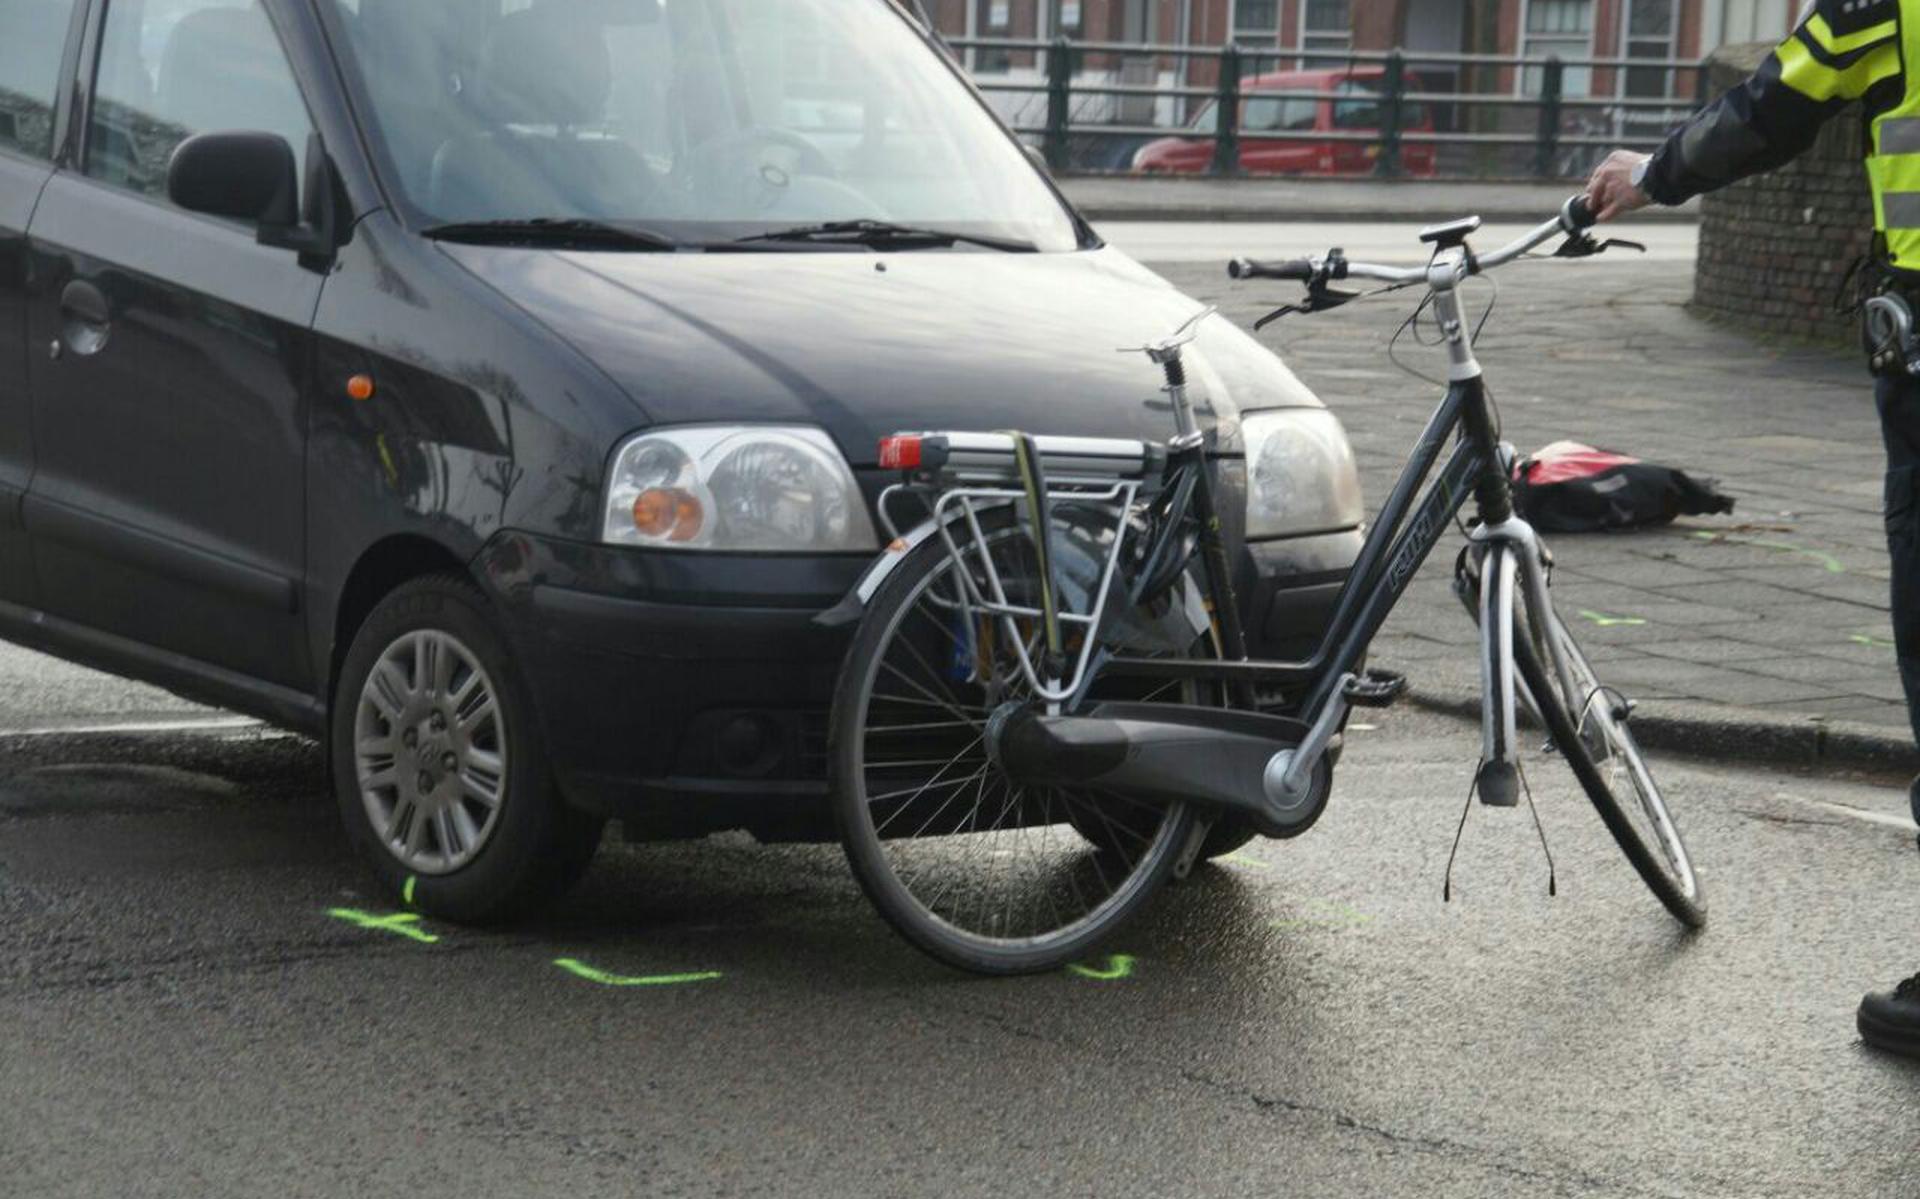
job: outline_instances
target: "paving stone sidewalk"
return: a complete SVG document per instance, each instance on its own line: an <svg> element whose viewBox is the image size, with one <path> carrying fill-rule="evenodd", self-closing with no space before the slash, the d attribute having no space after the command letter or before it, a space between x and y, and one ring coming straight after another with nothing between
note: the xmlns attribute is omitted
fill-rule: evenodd
<svg viewBox="0 0 1920 1199"><path fill-rule="evenodd" d="M1758 713L1776 724L1806 721L1849 725L1898 747L1908 726L1891 643L1882 516L1883 458L1869 378L1855 355L1756 341L1688 314L1691 266L1624 259L1519 265L1501 274L1500 302L1480 347L1508 438L1525 452L1567 437L1716 478L1739 503L1733 516L1684 520L1660 531L1554 537L1556 600L1607 680L1646 701L1643 713L1683 716L1710 708ZM1314 318L1289 318L1264 336L1341 417L1355 445L1370 505L1380 504L1437 399L1437 388L1405 377L1385 357L1386 340L1412 306L1392 296ZM1448 589L1449 567L1460 542L1456 533L1437 552L1378 642L1376 659L1457 691L1474 688L1473 629ZM1228 285L1215 268L1179 266L1162 273L1245 325L1290 294L1284 285ZM1433 374L1436 353L1403 340L1400 358ZM1474 285L1476 311L1488 294Z"/></svg>

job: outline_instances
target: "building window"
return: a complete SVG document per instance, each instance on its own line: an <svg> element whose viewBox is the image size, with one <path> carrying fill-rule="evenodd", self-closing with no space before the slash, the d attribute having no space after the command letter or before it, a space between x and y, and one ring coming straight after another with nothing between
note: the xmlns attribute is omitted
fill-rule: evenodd
<svg viewBox="0 0 1920 1199"><path fill-rule="evenodd" d="M1672 60L1677 52L1678 0L1631 0L1622 33L1622 56L1632 60ZM1620 97L1637 101L1673 98L1679 89L1679 72L1675 69L1656 66L1634 66L1619 72L1617 86ZM1635 138L1659 137L1672 124L1685 117L1684 110L1622 106L1618 133Z"/></svg>
<svg viewBox="0 0 1920 1199"><path fill-rule="evenodd" d="M1234 0L1232 7L1232 39L1235 44L1245 44L1271 48L1277 43L1280 24L1280 0Z"/></svg>
<svg viewBox="0 0 1920 1199"><path fill-rule="evenodd" d="M1527 0L1522 41L1522 58L1543 60L1557 56L1563 60L1591 59L1593 52L1593 0ZM1589 66L1569 66L1563 74L1562 95L1585 96L1591 93L1592 72ZM1544 73L1540 68L1527 68L1522 74L1522 86L1525 94L1534 95L1541 91Z"/></svg>
<svg viewBox="0 0 1920 1199"><path fill-rule="evenodd" d="M1624 33L1624 58L1662 60L1672 58L1676 48L1677 0L1632 0ZM1623 94L1630 97L1665 97L1673 94L1673 71L1655 67L1628 68L1624 75Z"/></svg>
<svg viewBox="0 0 1920 1199"><path fill-rule="evenodd" d="M1351 0L1304 0L1301 9L1300 47L1305 52L1321 52L1320 63L1328 60L1323 56L1329 53L1342 60L1351 52L1352 42Z"/></svg>
<svg viewBox="0 0 1920 1199"><path fill-rule="evenodd" d="M1790 31L1793 19L1801 6L1784 0L1724 0L1722 41L1726 44L1753 42L1778 42Z"/></svg>

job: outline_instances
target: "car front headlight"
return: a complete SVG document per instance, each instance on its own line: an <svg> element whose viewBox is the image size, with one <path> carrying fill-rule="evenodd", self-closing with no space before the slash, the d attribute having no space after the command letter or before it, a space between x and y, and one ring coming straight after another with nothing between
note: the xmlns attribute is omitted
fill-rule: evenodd
<svg viewBox="0 0 1920 1199"><path fill-rule="evenodd" d="M1247 476L1247 540L1261 540L1356 528L1365 518L1355 458L1343 429L1332 413L1322 409L1290 409L1249 414L1243 420Z"/></svg>
<svg viewBox="0 0 1920 1199"><path fill-rule="evenodd" d="M874 552L877 541L865 501L843 456L823 430L804 427L742 426L700 426L647 432L629 439L616 451L609 479L603 536L610 544L672 550L807 552Z"/></svg>

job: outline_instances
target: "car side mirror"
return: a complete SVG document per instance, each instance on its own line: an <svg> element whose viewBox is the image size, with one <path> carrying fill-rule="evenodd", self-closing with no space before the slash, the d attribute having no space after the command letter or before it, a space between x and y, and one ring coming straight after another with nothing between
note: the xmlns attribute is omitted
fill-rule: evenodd
<svg viewBox="0 0 1920 1199"><path fill-rule="evenodd" d="M277 134L249 131L200 133L186 139L174 150L167 170L167 192L171 201L183 209L255 224L260 244L298 251L303 259L330 257L335 252L329 219L322 215L318 227L302 224L299 170L291 145ZM308 189L326 208L324 189Z"/></svg>

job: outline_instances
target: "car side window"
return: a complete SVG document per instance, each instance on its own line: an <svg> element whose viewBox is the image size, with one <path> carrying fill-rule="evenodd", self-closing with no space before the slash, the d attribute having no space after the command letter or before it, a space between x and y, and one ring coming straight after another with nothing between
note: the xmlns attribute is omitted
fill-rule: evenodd
<svg viewBox="0 0 1920 1199"><path fill-rule="evenodd" d="M195 133L241 130L278 133L302 157L312 126L291 69L261 0L112 0L107 10L88 136L85 174L146 194L164 196L168 163L176 146Z"/></svg>
<svg viewBox="0 0 1920 1199"><path fill-rule="evenodd" d="M1242 132L1285 131L1307 131L1315 128L1318 115L1318 101L1296 97L1283 99L1271 97L1255 97L1247 100L1243 112Z"/></svg>
<svg viewBox="0 0 1920 1199"><path fill-rule="evenodd" d="M0 5L0 146L44 158L51 154L54 107L59 88L60 71L75 0L5 0Z"/></svg>
<svg viewBox="0 0 1920 1199"><path fill-rule="evenodd" d="M1385 120L1386 97L1370 84L1357 81L1345 81L1335 88L1338 97L1334 106L1334 126L1339 129L1371 130L1381 128ZM1402 101L1401 128L1419 128L1426 123L1427 115L1423 105L1410 101ZM1409 80L1409 90L1421 90L1417 80Z"/></svg>
<svg viewBox="0 0 1920 1199"><path fill-rule="evenodd" d="M1371 86L1351 81L1340 84L1335 91L1343 98L1336 101L1334 108L1334 126L1340 129L1375 129L1381 125L1382 97Z"/></svg>

